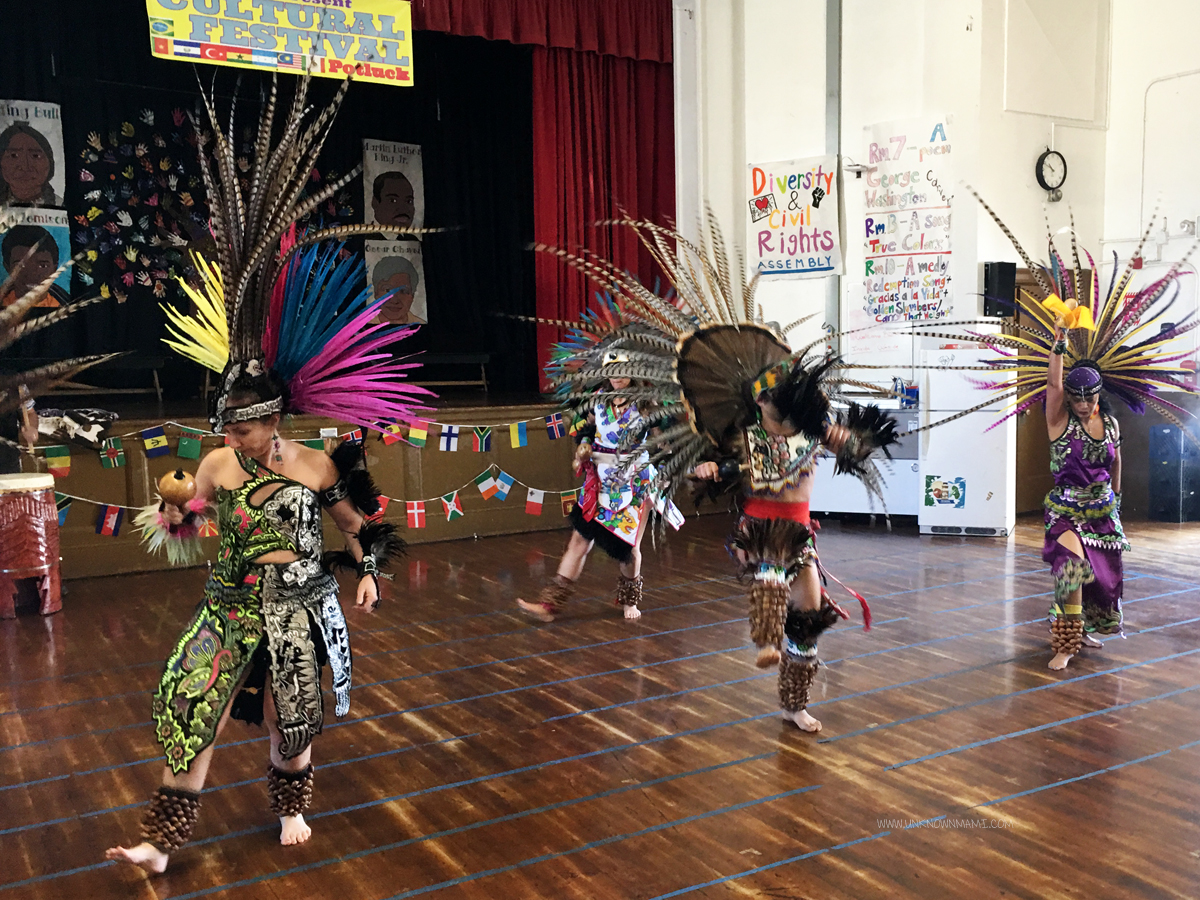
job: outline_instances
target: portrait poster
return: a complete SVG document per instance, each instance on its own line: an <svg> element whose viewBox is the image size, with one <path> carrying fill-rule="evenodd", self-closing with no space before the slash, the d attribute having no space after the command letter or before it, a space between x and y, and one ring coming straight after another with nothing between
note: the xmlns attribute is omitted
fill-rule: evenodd
<svg viewBox="0 0 1200 900"><path fill-rule="evenodd" d="M834 154L815 157L748 165L749 197L747 244L751 272L764 276L791 274L796 277L809 278L842 274L842 257L840 243L838 177L837 159Z"/></svg>
<svg viewBox="0 0 1200 900"><path fill-rule="evenodd" d="M423 228L425 209L422 168L422 154L420 145L370 139L365 139L363 143L365 222L415 228Z"/></svg>
<svg viewBox="0 0 1200 900"><path fill-rule="evenodd" d="M60 107L56 104L21 100L0 100L0 207L13 205L63 208L65 189L65 165Z"/></svg>
<svg viewBox="0 0 1200 900"><path fill-rule="evenodd" d="M3 218L8 227L0 241L0 283L7 282L11 272L17 270L14 282L6 288L2 300L4 306L9 306L32 288L41 283L71 257L69 216L65 210L42 208L10 208L3 211ZM46 296L38 303L37 307L56 308L69 302L71 270L67 269L56 278Z"/></svg>
<svg viewBox="0 0 1200 900"><path fill-rule="evenodd" d="M427 297L421 243L412 239L393 241L370 240L365 242L365 254L368 271L368 280L374 299L387 298L374 321L395 325L428 323Z"/></svg>

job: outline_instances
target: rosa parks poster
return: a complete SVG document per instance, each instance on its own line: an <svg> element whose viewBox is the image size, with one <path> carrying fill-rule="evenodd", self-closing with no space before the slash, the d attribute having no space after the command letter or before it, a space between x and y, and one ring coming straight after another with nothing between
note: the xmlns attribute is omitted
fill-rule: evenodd
<svg viewBox="0 0 1200 900"><path fill-rule="evenodd" d="M65 210L37 208L12 208L5 211L3 218L8 227L0 239L0 282L7 282L12 272L17 270L13 283L5 288L2 300L4 306L9 306L32 288L46 279L70 258L69 217ZM59 274L46 297L39 301L37 307L59 307L69 301L71 270Z"/></svg>
<svg viewBox="0 0 1200 900"><path fill-rule="evenodd" d="M17 100L0 100L0 206L23 205L62 207L65 188L65 176L60 108L57 104Z"/></svg>
<svg viewBox="0 0 1200 900"><path fill-rule="evenodd" d="M428 322L426 291L421 244L415 240L394 241L365 241L365 254L368 271L368 282L374 299L388 297L375 321L393 324L424 324Z"/></svg>
<svg viewBox="0 0 1200 900"><path fill-rule="evenodd" d="M420 145L365 139L363 150L365 209L365 221L408 228L423 228L425 210L421 150Z"/></svg>

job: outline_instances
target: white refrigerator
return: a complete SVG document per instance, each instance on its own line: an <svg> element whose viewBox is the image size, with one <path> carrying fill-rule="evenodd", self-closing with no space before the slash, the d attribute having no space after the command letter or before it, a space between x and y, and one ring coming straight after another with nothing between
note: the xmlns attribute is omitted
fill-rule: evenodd
<svg viewBox="0 0 1200 900"><path fill-rule="evenodd" d="M987 432L1010 402L1004 399L950 423L921 433L919 456L921 496L918 517L920 533L987 536L1008 536L1015 526L1016 419L1012 418ZM997 358L994 351L973 345L966 349L959 347L921 351L920 394L921 426L927 426L978 404L988 396L969 380L994 380L998 374L988 371L948 371L938 366L985 365L987 360Z"/></svg>

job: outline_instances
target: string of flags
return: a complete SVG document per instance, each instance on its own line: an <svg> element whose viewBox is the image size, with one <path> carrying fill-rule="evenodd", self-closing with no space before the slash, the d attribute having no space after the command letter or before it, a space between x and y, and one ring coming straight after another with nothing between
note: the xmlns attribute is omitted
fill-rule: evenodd
<svg viewBox="0 0 1200 900"><path fill-rule="evenodd" d="M525 489L525 514L537 516L542 515L547 495L557 499L563 517L567 517L578 500L579 490L553 491L534 488L519 481L493 463L467 484L439 496L417 500L401 500L380 494L378 498L380 510L369 518L373 521L382 521L390 503L395 501L404 503L407 528L426 528L426 504L440 504L447 521L452 522L466 516L459 493L474 485L485 500L497 499L506 502L515 486ZM141 509L136 507L105 503L65 493L55 492L59 527L64 526L73 500L88 503L98 507L95 529L95 534L117 537L124 520L124 511ZM200 537L216 536L217 532L215 521L208 520Z"/></svg>
<svg viewBox="0 0 1200 900"><path fill-rule="evenodd" d="M578 419L568 425L561 411L547 416L510 423L476 426L464 426L430 421L413 423L405 436L403 426L393 423L381 427L383 443L389 445L403 440L418 448L427 447L431 432L436 435L435 444L443 452L457 452L460 438L470 437L472 452L491 452L494 433L507 429L511 448L518 449L528 446L528 424L542 421L550 441L574 434L583 423ZM134 438L141 439L146 457L152 458L170 455L171 448L165 429L169 427L180 429L175 454L180 459L199 460L204 439L222 439L221 435L195 429L170 420L158 426L104 439L98 450L103 468L122 468L126 463L124 440ZM71 466L71 448L67 445L54 445L36 448L43 454L48 472L57 477L68 477ZM299 440L303 445L323 450L325 439L361 441L365 437L361 428L340 434L337 428L321 428L319 437Z"/></svg>

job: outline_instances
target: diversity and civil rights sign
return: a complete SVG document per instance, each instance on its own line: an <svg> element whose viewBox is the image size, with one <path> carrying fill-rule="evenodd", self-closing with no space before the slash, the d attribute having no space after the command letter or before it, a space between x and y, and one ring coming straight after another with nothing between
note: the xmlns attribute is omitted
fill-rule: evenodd
<svg viewBox="0 0 1200 900"><path fill-rule="evenodd" d="M341 78L353 74L356 80L406 86L413 84L411 10L409 0L147 0L152 54L157 57L237 67Z"/></svg>
<svg viewBox="0 0 1200 900"><path fill-rule="evenodd" d="M750 196L748 214L747 249L753 272L761 275L790 274L813 277L842 274L840 242L837 156L826 155L817 157L748 165Z"/></svg>

